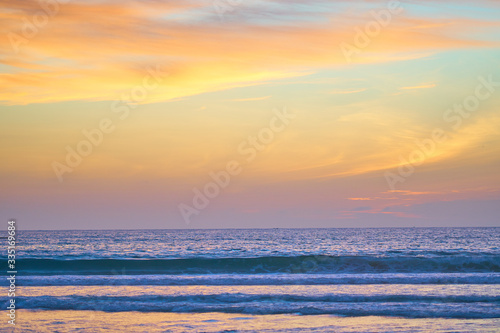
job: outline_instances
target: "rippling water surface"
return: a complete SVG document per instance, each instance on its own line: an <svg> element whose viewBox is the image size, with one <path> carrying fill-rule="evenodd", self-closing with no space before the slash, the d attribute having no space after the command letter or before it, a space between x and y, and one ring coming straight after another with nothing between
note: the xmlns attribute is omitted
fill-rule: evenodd
<svg viewBox="0 0 500 333"><path fill-rule="evenodd" d="M323 315L361 318L371 316L390 318L441 320L477 320L495 320L482 328L495 326L500 315L500 228L383 228L379 229L308 229L210 230L66 231L20 231L17 250L19 295L16 299L19 308L30 311L82 310L91 313L124 313L134 311L144 313L215 314L262 316L296 315L311 316L312 320L319 320ZM203 329L217 331L222 323L215 321ZM8 300L3 293L0 299L6 306ZM179 324L179 332L188 328Z"/></svg>

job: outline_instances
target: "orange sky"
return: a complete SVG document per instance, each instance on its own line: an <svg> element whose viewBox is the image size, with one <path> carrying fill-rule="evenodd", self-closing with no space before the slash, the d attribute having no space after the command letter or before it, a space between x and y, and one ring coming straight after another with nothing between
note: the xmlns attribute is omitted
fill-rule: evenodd
<svg viewBox="0 0 500 333"><path fill-rule="evenodd" d="M184 1L53 1L46 6L31 1L5 1L0 13L0 103L1 151L0 180L3 190L0 207L4 219L15 217L28 229L93 228L336 227L498 225L500 138L500 34L500 6L494 1L465 2L305 1L259 1L220 8L220 2ZM228 184L212 179L221 172L230 176ZM234 175L227 170L233 160Z"/></svg>

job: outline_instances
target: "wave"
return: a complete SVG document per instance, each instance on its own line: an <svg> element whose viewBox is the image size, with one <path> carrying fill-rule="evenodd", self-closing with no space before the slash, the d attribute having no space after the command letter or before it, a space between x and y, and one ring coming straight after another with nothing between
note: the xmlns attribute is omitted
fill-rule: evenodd
<svg viewBox="0 0 500 333"><path fill-rule="evenodd" d="M500 272L500 256L494 255L463 256L417 257L335 256L316 255L308 256L237 258L194 258L172 259L81 259L73 260L43 259L18 259L16 267L25 275L89 275L166 274L211 274L234 273L241 274L284 273L292 274L303 273L324 273L328 274L351 273L463 273L483 272L487 273Z"/></svg>
<svg viewBox="0 0 500 333"><path fill-rule="evenodd" d="M18 286L100 286L104 285L115 286L123 285L134 286L178 286L201 285L211 286L238 285L337 285L394 284L500 284L500 273L410 273L352 274L261 274L243 275L223 274L201 275L95 275L88 276L76 275L42 276L17 276L17 282ZM7 286L8 280L2 281L1 285Z"/></svg>
<svg viewBox="0 0 500 333"><path fill-rule="evenodd" d="M500 318L500 298L491 296L430 296L408 295L353 295L323 295L317 296L283 295L216 294L211 295L153 296L149 295L133 296L62 296L16 297L16 303L19 309L62 310L85 310L115 312L128 311L151 312L214 312L256 314L327 314L345 316L366 316L377 315L416 318L442 317L447 318ZM0 297L0 302L6 306L8 301L5 297Z"/></svg>

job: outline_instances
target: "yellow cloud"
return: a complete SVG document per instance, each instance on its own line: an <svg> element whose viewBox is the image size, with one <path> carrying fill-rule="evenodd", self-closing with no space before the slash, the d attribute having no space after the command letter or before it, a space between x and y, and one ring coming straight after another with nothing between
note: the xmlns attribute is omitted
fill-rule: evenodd
<svg viewBox="0 0 500 333"><path fill-rule="evenodd" d="M208 92L266 83L272 80L301 76L316 69L348 65L339 47L340 43L353 43L355 32L353 24L344 24L343 14L324 13L332 18L328 23L293 26L285 23L281 26L250 23L244 20L217 24L209 20L187 21L181 19L195 13L199 15L214 15L213 7L200 1L180 2L155 2L124 4L104 1L61 4L60 9L37 33L19 45L19 53L15 53L8 38L0 40L0 59L9 69L0 79L3 88L0 92L0 100L8 104L42 103L72 100L116 100L118 94L140 83L146 68L161 65L170 75L160 87L150 94L146 102L158 102ZM479 41L444 35L434 19L416 21L399 16L397 21L385 28L375 42L365 49L354 62L384 62L418 58L441 50L498 45L493 42ZM19 2L9 0L0 12L2 19L0 34L6 36L12 33L22 34L20 23L41 5L33 0ZM454 21L453 25L459 32L475 22L471 21ZM356 93L362 90L332 92L336 94ZM411 29L411 27L429 25L427 29Z"/></svg>
<svg viewBox="0 0 500 333"><path fill-rule="evenodd" d="M246 101L255 101L268 99L272 97L273 96L266 96L262 97L247 98L239 99L233 99L229 101L239 101L237 102Z"/></svg>
<svg viewBox="0 0 500 333"><path fill-rule="evenodd" d="M366 90L364 87L363 89L351 90L341 91L337 91L329 92L329 94L350 94L366 91Z"/></svg>
<svg viewBox="0 0 500 333"><path fill-rule="evenodd" d="M426 89L436 87L436 84L427 84L429 85L425 85L413 86L404 87L398 88L401 90L407 90L422 89Z"/></svg>

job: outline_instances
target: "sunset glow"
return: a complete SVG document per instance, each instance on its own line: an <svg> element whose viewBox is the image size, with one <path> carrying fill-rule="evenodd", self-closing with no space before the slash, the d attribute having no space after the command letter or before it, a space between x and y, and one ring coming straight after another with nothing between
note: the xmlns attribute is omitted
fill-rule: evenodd
<svg viewBox="0 0 500 333"><path fill-rule="evenodd" d="M421 1L417 2L329 1L253 1L223 8L210 1L63 1L44 6L33 0L21 1L5 0L0 11L0 129L2 133L0 175L2 190L0 205L4 220L16 216L26 229L175 228L261 227L498 226L500 187L500 6L498 2L482 0L470 6L468 2ZM204 208L196 208L193 200L213 179L212 175L225 171L232 160L241 168ZM187 222L180 209L181 203L198 211ZM289 120L272 120L282 111L292 115Z"/></svg>

